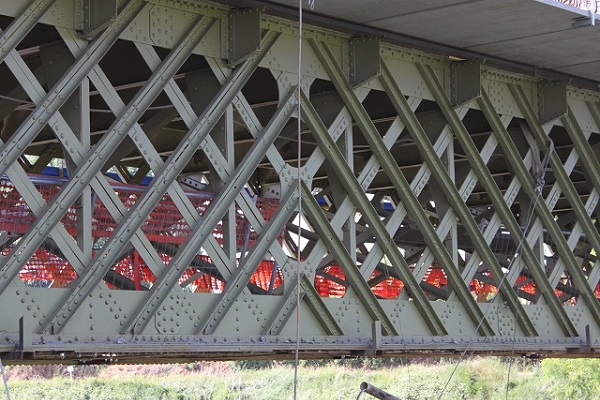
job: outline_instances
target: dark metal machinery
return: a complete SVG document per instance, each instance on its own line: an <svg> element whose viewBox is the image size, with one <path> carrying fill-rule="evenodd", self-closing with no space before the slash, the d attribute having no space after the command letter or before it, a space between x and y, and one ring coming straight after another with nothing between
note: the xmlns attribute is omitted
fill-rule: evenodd
<svg viewBox="0 0 600 400"><path fill-rule="evenodd" d="M210 2L182 0L31 0L0 3L0 245L0 356L10 362L133 362L292 357L296 346L296 312L300 312L300 355L304 357L452 355L464 351L483 354L594 356L600 342L598 199L600 195L600 95L593 76L575 75L503 61L484 63L438 52L439 45L407 38L408 48L394 35L361 35L347 23L316 16L304 31L301 87L298 91L298 24L281 4L257 9L258 2ZM301 155L297 154L298 93L301 101Z"/></svg>

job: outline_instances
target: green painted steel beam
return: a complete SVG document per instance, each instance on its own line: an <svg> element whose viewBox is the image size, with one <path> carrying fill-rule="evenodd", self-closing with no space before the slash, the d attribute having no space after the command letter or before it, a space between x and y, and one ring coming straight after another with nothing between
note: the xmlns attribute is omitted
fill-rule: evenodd
<svg viewBox="0 0 600 400"><path fill-rule="evenodd" d="M302 274L300 278L300 283L304 299L318 322L328 335L335 336L343 336L344 332L337 322L332 314L319 294L316 290L312 283L305 274Z"/></svg>
<svg viewBox="0 0 600 400"><path fill-rule="evenodd" d="M343 336L344 332L329 310L325 302L317 292L307 275L304 273L300 273L300 303L305 302L320 325L327 335L334 336ZM298 285L296 284L293 289L286 295L284 300L280 302L277 308L265 326L263 333L265 335L279 335L287 322L297 309L298 301L298 294L297 296Z"/></svg>
<svg viewBox="0 0 600 400"><path fill-rule="evenodd" d="M596 248L600 250L600 237L589 216L593 210L586 211L577 192L571 182L558 155L552 149L548 149L547 138L544 134L541 126L531 115L532 108L527 106L526 99L522 95L522 91L513 86L512 90L522 110L527 107L526 118L528 124L534 125L533 130L538 145L542 151L551 151L550 158L550 164L563 192L569 201L577 218L588 238ZM540 205L537 213L543 221L553 240L561 258L565 263L580 294L591 311L596 323L600 325L600 304L595 296L594 291L589 285L573 253L573 249L567 243L558 225L548 209ZM600 165L590 151L589 144L582 142L583 134L572 118L568 116L562 118L563 123L573 142L581 160L586 168L599 168ZM600 189L600 182L598 170L591 169L591 174L595 176L594 183L598 183Z"/></svg>
<svg viewBox="0 0 600 400"><path fill-rule="evenodd" d="M262 332L263 335L270 335L275 336L280 335L282 330L290 319L299 304L298 299L301 303L304 299L305 293L301 290L299 297L298 294L298 290L300 289L296 283L292 289L288 291L278 303L270 318L268 320ZM306 279L303 273L300 278Z"/></svg>
<svg viewBox="0 0 600 400"><path fill-rule="evenodd" d="M314 41L310 41L312 47L326 69L344 103L351 113L372 149L374 154L379 160L382 167L400 195L405 206L419 227L429 248L434 254L444 269L453 288L458 294L461 302L482 335L493 335L494 331L481 310L473 298L468 287L462 279L459 273L440 238L436 233L418 200L414 194L405 178L397 166L395 161L383 143L379 134L368 115L350 88L341 70L334 61L333 57L328 48ZM408 125L416 120L409 121L402 115L400 116L408 130L412 133L414 126Z"/></svg>
<svg viewBox="0 0 600 400"><path fill-rule="evenodd" d="M0 63L5 60L9 53L15 49L20 42L34 27L44 15L47 10L57 1L55 0L32 0L19 16L17 16L7 28L7 29L0 34Z"/></svg>
<svg viewBox="0 0 600 400"><path fill-rule="evenodd" d="M214 229L222 218L229 206L243 189L251 175L264 156L264 149L268 148L275 140L293 113L294 107L293 91L291 91L253 146L237 167L227 183L215 197L206 211L193 228L188 237L177 253L171 260L162 274L157 277L157 281L153 286L149 295L124 327L124 331L131 329L135 334L142 331L170 292L181 275L196 255L208 236L212 235ZM227 94L230 101L234 94L230 90ZM206 123L198 126L205 127ZM237 75L232 75L233 79ZM241 89L240 85L237 90Z"/></svg>
<svg viewBox="0 0 600 400"><path fill-rule="evenodd" d="M317 202L314 198L309 188L302 181L302 199L303 211L320 237L325 243L336 259L345 274L347 283L352 288L371 317L375 321L380 321L383 329L388 336L397 336L398 332L381 306L365 280L362 277L355 263L352 259L349 253L328 220Z"/></svg>
<svg viewBox="0 0 600 400"><path fill-rule="evenodd" d="M385 63L382 68L384 72L381 80L392 102L414 139L425 162L436 179L444 193L445 197L451 206L451 210L458 218L469 235L479 255L492 272L494 280L505 301L517 316L518 322L525 335L530 336L538 336L535 327L527 316L514 291L505 285L501 284L504 274L501 267L474 220L461 195L449 175L440 158L436 155L435 151L422 127L411 112L405 99ZM462 122L453 108L449 99L435 79L432 71L420 65L418 66L439 107L457 136L464 135L465 131L461 131Z"/></svg>
<svg viewBox="0 0 600 400"><path fill-rule="evenodd" d="M113 124L110 130L94 148L90 155L78 168L61 193L63 195L54 201L64 208L64 204L73 204L71 199L76 193L77 184L90 182L94 175L102 168L105 159L121 143L128 131L132 129L147 107L149 107L165 86L187 59L195 46L208 31L212 25L212 21L205 21L199 20L192 23L189 30L179 43L129 104L120 117ZM139 228L145 219L144 213L149 214L154 206L148 205L153 202L158 203L167 188L165 184L171 181L163 178L177 166L169 162L165 168L153 181L149 187L153 189L146 192L128 212L124 219L126 223L120 224L116 232L96 256L92 262L93 267L90 272L80 279L55 315L59 315L54 328L57 332L61 330L77 308L104 275L103 273L110 269L115 258ZM55 317L49 318L42 328L46 329ZM55 213L54 218L61 218L59 214Z"/></svg>
<svg viewBox="0 0 600 400"><path fill-rule="evenodd" d="M600 340L591 334L600 327L600 309L594 291L600 279L600 237L595 222L600 196L600 165L594 151L600 125L600 92L490 68L478 62L457 62L387 43L385 38L351 38L345 33L313 26L307 28L303 55L301 171L296 168L295 137L293 86L297 83L297 22L256 11L250 13L221 4L175 0L111 0L88 27L108 25L108 30L85 37L80 5L71 0L23 0L0 3L5 28L0 33L0 65L7 74L0 82L0 163L2 199L17 199L0 214L0 299L5 306L0 311L3 352L24 362L57 361L62 351L67 362L106 362L93 354L117 354L111 361L138 362L145 359L290 357L298 344L301 357L339 357L354 354L381 355L454 354L466 350L482 353L596 355ZM539 173L539 153L546 151L549 137L556 142L548 173L556 179L543 187L543 200L529 170ZM264 285L261 261L271 257L285 282L272 293ZM186 63L165 73L163 62L178 52L183 40L191 41ZM439 288L426 280L435 260L444 265L451 283ZM294 223L297 174L303 182L303 218L311 227ZM68 174L57 180L31 176L65 159ZM286 101L291 104L273 139L264 140L267 128ZM501 287L497 300L472 296L486 294L470 285L473 280ZM252 250L246 253L234 223L250 224ZM534 218L524 232L515 210L532 204ZM197 43L186 33L201 17L208 32ZM115 182L104 174L112 164L136 186ZM66 275L44 280L55 267L38 267L47 256ZM471 333L482 315L490 324L490 331ZM159 236L169 235L163 244L153 231L168 208ZM294 339L296 313L302 313L299 341ZM210 80L209 86L189 78L202 74ZM259 50L253 64L237 63ZM535 295L525 293L526 284L536 281ZM281 227L287 231L285 241L274 240ZM107 276L122 278L125 285L112 285ZM157 177L147 185L139 184L148 173ZM253 272L260 273L257 284L247 284ZM249 317L244 302L251 304L257 315ZM297 243L301 248L301 261L294 260ZM521 240L526 246L517 253L512 249ZM303 230L296 244L294 226ZM509 272L503 269L512 258L515 262ZM162 70L162 83L151 76ZM76 211L85 195L84 211ZM112 21L115 4L122 6ZM227 60L232 43L235 56Z"/></svg>
<svg viewBox="0 0 600 400"><path fill-rule="evenodd" d="M533 251L528 244L520 226L504 202L495 201L494 205L506 227L513 237L515 242L521 244L522 256L529 268L540 291L543 295L565 334L571 336L577 336L577 332L573 324L548 281L543 266L539 264ZM486 92L482 87L482 94L478 101L485 116L511 165L514 169L523 189L531 202L535 202L536 210L548 208L541 204L539 197L535 195L533 188L533 177L528 174L508 133L504 127L499 121L499 117L493 107ZM491 193L493 199L501 195L493 180L486 169L481 175L488 175L488 183L485 188Z"/></svg>
<svg viewBox="0 0 600 400"><path fill-rule="evenodd" d="M0 147L0 157L3 161L0 165L0 175L6 173L7 165L13 163L20 157L22 148L31 143L44 126L75 91L91 70L102 58L116 41L129 24L141 11L147 4L142 1L131 1L117 17L101 36L92 42L87 50L72 66L54 86L21 125L17 131L11 136L11 140Z"/></svg>
<svg viewBox="0 0 600 400"><path fill-rule="evenodd" d="M392 264L392 268L404 283L406 289L414 301L426 324L434 335L445 335L447 331L415 279L410 269L392 238L386 229L356 178L344 160L344 157L311 104L308 97L304 95L301 102L304 121L311 130L320 147L338 176L348 189L348 196L360 211L372 230L377 241Z"/></svg>
<svg viewBox="0 0 600 400"><path fill-rule="evenodd" d="M277 236L284 229L285 225L297 209L299 201L299 193L294 190L288 190L287 194L281 199L280 206L274 216L268 223L250 252L234 271L232 277L227 281L223 292L210 308L211 312L202 319L198 326L196 334L202 333L207 335L214 334L215 331L226 316L229 309L238 299L250 281L251 276L267 253L270 247L277 244ZM139 319L133 318L129 325L138 329L138 334L145 326L138 323ZM135 316L141 315L145 316L148 315L138 311ZM149 301L157 301L151 295ZM124 332L128 332L129 326L125 326Z"/></svg>
<svg viewBox="0 0 600 400"><path fill-rule="evenodd" d="M13 73L20 78L20 81L28 95L37 105L45 98L46 94L41 85L36 79L34 75L28 68L21 56L14 49L5 61ZM81 162L86 155L86 151L65 120L60 113L57 113L49 117L49 122L62 145L67 149L71 158L77 162ZM100 172L92 179L92 185L96 193L105 205L111 215L116 221L120 221L125 213L125 209L121 202ZM149 266L154 265L153 261L160 262L160 258L154 253L152 254L145 249L152 249L152 246L146 238L142 235L136 235L135 241L136 247ZM65 242L60 238L55 239L62 244L61 248L68 254L70 249L74 248L74 243L70 243L69 235L65 236L61 235L67 238ZM80 264L75 260L73 260L75 268ZM12 164L7 173L10 175L10 169L16 164Z"/></svg>
<svg viewBox="0 0 600 400"><path fill-rule="evenodd" d="M600 249L600 237L589 216L593 210L586 211L576 190L573 186L560 158L553 149L548 149L548 140L538 119L534 118L533 109L524 95L522 88L511 84L510 89L520 107L541 151L550 151L549 162L563 192L569 201L577 218L588 238L596 248ZM569 246L555 219L548 208L537 202L536 209L538 216L543 222L550 235L576 286L584 300L597 324L600 324L600 305L593 290L589 285L582 270L573 253L574 249ZM573 142L581 161L588 168L600 167L597 161L590 152L589 144L582 142L583 134L570 117L564 117L563 122ZM595 183L599 184L596 190L600 187L600 182L598 170L591 170L596 177ZM523 187L529 196L533 196L532 186ZM510 149L516 153L514 145Z"/></svg>
<svg viewBox="0 0 600 400"><path fill-rule="evenodd" d="M94 86L115 116L121 115L127 107L100 67L96 65L90 73L89 77ZM152 171L160 171L164 166L161 156L156 150L145 131L137 122L128 133L131 139L144 157L147 164ZM182 214L187 223L191 226L198 220L199 215L179 185L174 182L168 189L168 193ZM152 247L142 232L138 229L132 238L132 242L155 275L159 275L159 270L153 265L163 265L162 261L158 255L151 254L146 250ZM227 258L215 239L211 237L207 240L206 247L209 255L223 276L229 276L229 272ZM70 30L58 29L60 33L73 55L77 57L86 50L87 42L78 38ZM111 197L103 196L102 201L106 204L113 204L113 209L120 204L120 200ZM111 214L116 221L120 221L124 214L124 210L112 210ZM150 66L152 70L158 68L160 60ZM105 183L99 193L108 193ZM182 93L178 99L186 98ZM193 120L198 118L194 113ZM73 142L73 140L66 138L65 140ZM153 259L159 261L153 263ZM50 124L55 126L54 121ZM59 137L65 134L61 133Z"/></svg>

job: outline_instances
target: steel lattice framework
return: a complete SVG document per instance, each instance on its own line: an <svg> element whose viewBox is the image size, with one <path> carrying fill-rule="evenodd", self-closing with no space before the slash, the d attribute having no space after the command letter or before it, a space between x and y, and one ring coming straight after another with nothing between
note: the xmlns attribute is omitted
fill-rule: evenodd
<svg viewBox="0 0 600 400"><path fill-rule="evenodd" d="M464 351L489 354L592 355L599 346L600 318L600 235L597 215L600 192L600 92L508 72L475 61L455 60L401 47L373 37L358 37L309 25L304 32L303 75L299 91L297 74L298 23L251 9L234 9L221 4L179 0L35 0L0 3L0 115L1 119L0 181L0 354L17 362L70 360L82 362L290 357L296 348L296 312L300 312L300 350L302 357L337 357L347 355L443 355ZM302 127L301 154L297 159L298 92Z"/></svg>

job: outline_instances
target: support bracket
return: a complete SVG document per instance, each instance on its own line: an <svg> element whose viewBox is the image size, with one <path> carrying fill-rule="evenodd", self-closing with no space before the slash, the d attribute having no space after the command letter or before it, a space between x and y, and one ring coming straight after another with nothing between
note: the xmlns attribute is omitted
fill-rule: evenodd
<svg viewBox="0 0 600 400"><path fill-rule="evenodd" d="M236 65L251 57L260 50L261 40L261 30L260 26L261 16L261 9L243 9L233 11L229 13L228 34L227 42L228 46L227 63L231 66Z"/></svg>
<svg viewBox="0 0 600 400"><path fill-rule="evenodd" d="M381 72L380 39L373 37L363 37L350 40L349 47L349 76L350 84L354 87L358 86L380 76Z"/></svg>
<svg viewBox="0 0 600 400"><path fill-rule="evenodd" d="M477 98L481 95L481 67L483 62L479 60L457 62L451 65L451 102L453 107L457 107L465 104Z"/></svg>
<svg viewBox="0 0 600 400"><path fill-rule="evenodd" d="M572 20L572 27L573 29L586 27L591 26L595 26L595 22L596 18L595 12L592 10L588 10L588 16L580 17L576 18Z"/></svg>
<svg viewBox="0 0 600 400"><path fill-rule="evenodd" d="M81 32L84 37L92 37L105 28L116 18L118 10L117 0L74 0L74 19L75 29Z"/></svg>
<svg viewBox="0 0 600 400"><path fill-rule="evenodd" d="M538 84L538 117L540 122L544 124L567 115L568 111L567 98L567 81L543 81Z"/></svg>
<svg viewBox="0 0 600 400"><path fill-rule="evenodd" d="M382 341L382 332L381 321L373 321L372 326L372 337L373 351L376 352L381 350L383 342Z"/></svg>
<svg viewBox="0 0 600 400"><path fill-rule="evenodd" d="M25 351L30 351L32 347L32 337L28 319L26 316L22 316L19 320L19 350L24 352Z"/></svg>

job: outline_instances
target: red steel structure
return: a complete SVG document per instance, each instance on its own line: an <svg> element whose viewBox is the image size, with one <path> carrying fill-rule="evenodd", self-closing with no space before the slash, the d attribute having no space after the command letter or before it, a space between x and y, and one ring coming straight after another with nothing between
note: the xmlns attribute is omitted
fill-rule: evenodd
<svg viewBox="0 0 600 400"><path fill-rule="evenodd" d="M39 248L19 273L20 279L28 285L38 287L63 288L78 278L77 273L57 248L44 249ZM166 267L173 255L161 251L161 245L166 244L163 251L174 245L183 243L191 230L169 197L165 196L151 214L142 229L158 250ZM7 255L16 239L23 235L36 218L22 198L7 179L0 179L0 230L13 239L5 243L1 252ZM133 250L116 263L112 270L123 280L131 280L134 290L149 290L156 279L137 251ZM179 280L179 284L196 293L222 293L226 283L217 276L216 269L211 269L212 261L207 255L197 255L198 260L209 268L200 274L196 268L188 268ZM321 297L341 298L346 294L345 274L339 265L332 264L323 268L314 281L315 288ZM263 260L249 280L258 290L282 293L283 277L281 271L272 260ZM405 286L400 279L375 270L369 280L373 294L382 299L396 299ZM94 242L101 242L110 236L117 224L100 200L96 200L93 216L93 231ZM257 236L240 210L238 209L236 223L237 248L249 251L253 246ZM32 181L46 200L50 200L61 188L63 181L40 176L31 176ZM113 187L126 208L131 206L143 190L143 186L114 183ZM444 289L448 283L447 276L439 265L430 266L423 278L424 284ZM498 291L494 286L474 278L469 286L474 297L480 301L490 300ZM187 192L190 199L201 215L214 199L211 193ZM263 217L268 222L279 205L277 199L257 198L256 203ZM521 275L516 281L515 288L535 297L536 291L534 282L526 276ZM72 206L61 221L69 233L75 237L77 214ZM223 236L219 224L212 233L218 240ZM109 288L116 289L115 284L108 278L105 283ZM596 297L600 299L600 283L595 289ZM282 241L286 234L281 231L278 240ZM565 294L556 290L557 297Z"/></svg>

